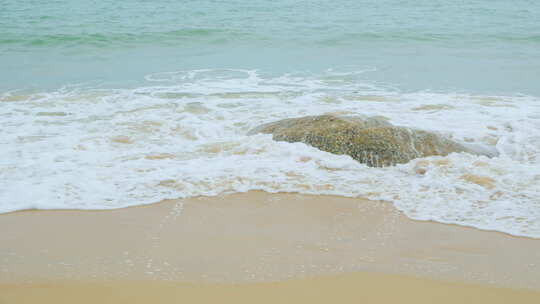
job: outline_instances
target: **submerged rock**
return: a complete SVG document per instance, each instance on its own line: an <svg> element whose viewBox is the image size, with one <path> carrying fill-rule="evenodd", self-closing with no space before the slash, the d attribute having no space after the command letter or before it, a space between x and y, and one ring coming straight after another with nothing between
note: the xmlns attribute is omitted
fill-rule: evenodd
<svg viewBox="0 0 540 304"><path fill-rule="evenodd" d="M476 154L476 152L460 144L430 132L402 127L397 127L380 118L369 118L341 117L329 115L309 116L300 118L286 119L262 125L252 130L247 134L265 133L273 135L273 140L292 142L302 142L324 151L336 154L345 154L360 162L373 167L381 167L404 163L416 158L436 155L445 156L453 152L467 152Z"/></svg>

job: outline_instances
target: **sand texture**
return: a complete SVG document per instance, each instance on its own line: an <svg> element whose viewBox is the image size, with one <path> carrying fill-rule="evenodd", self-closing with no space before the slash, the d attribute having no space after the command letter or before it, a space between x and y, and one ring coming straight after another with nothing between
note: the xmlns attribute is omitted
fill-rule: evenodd
<svg viewBox="0 0 540 304"><path fill-rule="evenodd" d="M0 303L32 304L36 303L51 304L125 304L168 303L267 303L271 304L282 303L369 303L454 304L473 303L506 304L510 303L531 304L539 303L540 293L527 290L516 290L436 281L393 275L373 273L355 273L267 283L224 284L196 283L184 283L157 281L131 282L102 282L98 283L62 282L43 284L0 286Z"/></svg>
<svg viewBox="0 0 540 304"><path fill-rule="evenodd" d="M103 303L120 303L136 293L141 300L163 293L163 301L180 297L202 297L210 302L223 296L246 303L260 297L258 303L279 303L280 297L315 303L323 303L333 297L348 296L349 301L379 296L386 301L410 297L412 303L422 296L426 304L435 297L440 304L445 293L460 304L459 297L484 297L490 303L504 303L503 299L514 299L519 303L527 303L526 299L540 300L540 241L451 225L410 220L387 203L340 197L251 192L247 193L169 201L147 206L105 211L26 211L0 215L0 299L0 303L33 303L36 298L53 299L50 303L66 303L83 294L92 294L77 303L91 303L92 296L117 300ZM407 291L403 286L409 286L414 292ZM59 295L65 296L65 301L58 300Z"/></svg>

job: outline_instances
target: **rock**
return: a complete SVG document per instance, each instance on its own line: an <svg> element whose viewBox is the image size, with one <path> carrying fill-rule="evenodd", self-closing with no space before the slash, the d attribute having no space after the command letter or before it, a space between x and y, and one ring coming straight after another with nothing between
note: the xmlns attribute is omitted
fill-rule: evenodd
<svg viewBox="0 0 540 304"><path fill-rule="evenodd" d="M340 117L331 115L323 115L319 116L311 116L282 120L262 125L251 130L248 134L264 133L273 135L273 139L277 141L296 142L302 142L324 151L336 154L345 154L360 162L372 167L381 167L404 163L416 158L436 155L445 156L453 152L466 152L475 154L477 153L460 144L430 132L394 126L383 119L374 117L370 118Z"/></svg>

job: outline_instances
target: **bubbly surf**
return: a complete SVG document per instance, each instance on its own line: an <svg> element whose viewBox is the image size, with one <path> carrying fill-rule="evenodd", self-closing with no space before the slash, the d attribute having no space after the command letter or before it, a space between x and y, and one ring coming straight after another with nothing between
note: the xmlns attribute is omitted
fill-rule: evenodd
<svg viewBox="0 0 540 304"><path fill-rule="evenodd" d="M0 143L0 212L30 209L106 209L153 203L162 200L254 190L336 195L389 201L411 218L463 225L540 239L540 98L526 95L482 95L429 91L408 92L363 80L364 71L350 72L327 71L319 74L285 74L275 77L256 70L226 69L204 69L150 74L146 76L147 85L133 88L113 89L92 84L81 84L48 91L10 90L0 96L0 127L3 133ZM394 124L436 132L464 144L476 146L499 155L492 158L457 152L446 157L427 157L392 167L370 168L355 161L348 156L330 154L300 143L275 142L270 135L246 135L249 130L261 124L285 118L324 114L378 116Z"/></svg>
<svg viewBox="0 0 540 304"><path fill-rule="evenodd" d="M540 2L531 0L502 1L396 0L365 1L357 0L315 1L274 0L196 1L155 0L95 1L70 0L42 1L2 0L0 10L0 213L28 209L106 209L153 203L161 200L253 190L338 195L388 201L413 219L440 221L540 239L540 35ZM303 144L272 141L270 134L247 136L248 131L261 124L282 119L327 113L351 116L377 116L395 125L432 131L488 153L492 158L462 153L413 160L406 164L383 168L369 168L346 156L329 154Z"/></svg>

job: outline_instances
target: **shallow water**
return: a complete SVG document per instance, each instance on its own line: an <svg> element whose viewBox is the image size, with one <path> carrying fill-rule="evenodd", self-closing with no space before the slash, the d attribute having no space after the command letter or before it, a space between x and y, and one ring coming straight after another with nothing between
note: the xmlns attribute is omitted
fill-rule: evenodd
<svg viewBox="0 0 540 304"><path fill-rule="evenodd" d="M318 73L329 68L352 71L374 69L365 78L415 90L436 89L478 91L485 93L510 93L539 94L538 80L540 35L540 4L533 0L504 1L394 0L369 1L363 0L311 1L293 0L261 1L219 1L213 0L191 1L162 0L94 1L85 0L27 1L3 0L0 6L0 65L4 71L0 75L0 88L40 87L55 88L70 83L97 81L112 82L120 86L140 84L145 75L157 72L213 68L255 69L279 75L290 72L306 71Z"/></svg>
<svg viewBox="0 0 540 304"><path fill-rule="evenodd" d="M272 192L320 193L390 200L411 218L458 224L540 238L540 62L540 5L535 1L337 1L332 2L312 1L199 1L187 4L181 1L84 1L7 1L0 3L0 203L0 212L32 208L108 209L155 202L162 199L261 189ZM267 135L246 136L251 127L278 119L327 113L386 117L393 124L434 131L464 143L500 154L496 159L463 154L414 160L407 164L386 168L368 168L345 156L330 155L302 144L275 142Z"/></svg>

